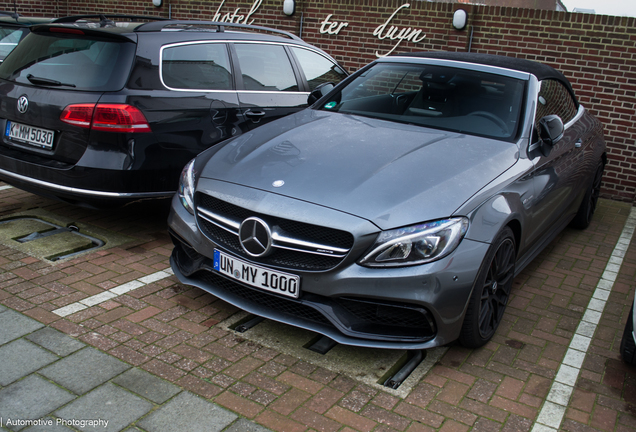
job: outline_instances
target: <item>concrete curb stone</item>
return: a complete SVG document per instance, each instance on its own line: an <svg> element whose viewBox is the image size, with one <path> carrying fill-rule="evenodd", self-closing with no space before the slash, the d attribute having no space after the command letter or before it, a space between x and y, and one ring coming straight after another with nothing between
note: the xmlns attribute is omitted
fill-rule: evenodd
<svg viewBox="0 0 636 432"><path fill-rule="evenodd" d="M2 412L5 422L9 419L39 419L76 398L73 394L53 384L39 376L34 374L27 377L5 388L0 391L0 412ZM13 427L6 425L10 430L19 430L24 427L19 426Z"/></svg>
<svg viewBox="0 0 636 432"><path fill-rule="evenodd" d="M131 367L127 364L95 349L90 347L87 347L79 351L42 370L41 374L77 394L82 394L102 384L120 374Z"/></svg>
<svg viewBox="0 0 636 432"><path fill-rule="evenodd" d="M238 416L224 409L214 405L188 392L183 392L159 409L141 421L138 425L149 432L180 432L186 430L190 432L217 432L222 430L236 420Z"/></svg>
<svg viewBox="0 0 636 432"><path fill-rule="evenodd" d="M60 332L49 327L45 327L25 337L27 339L53 352L59 356L66 356L86 346L85 344L74 339Z"/></svg>
<svg viewBox="0 0 636 432"><path fill-rule="evenodd" d="M42 348L24 339L18 339L0 347L0 379L0 385L6 386L19 379L57 360L57 356Z"/></svg>
<svg viewBox="0 0 636 432"><path fill-rule="evenodd" d="M140 395L158 404L164 403L181 391L180 388L149 373L140 369L134 368L127 371L113 380L113 382L130 391Z"/></svg>
<svg viewBox="0 0 636 432"><path fill-rule="evenodd" d="M149 412L153 408L153 404L111 383L107 383L80 397L68 405L56 411L54 415L62 419L73 420L95 419L107 421L106 426L97 428L106 432L117 432L137 420ZM95 430L94 426L72 425L82 431Z"/></svg>
<svg viewBox="0 0 636 432"><path fill-rule="evenodd" d="M40 328L44 327L44 325L13 310L7 310L3 311L0 311L0 329L3 329L0 333L0 344L4 344L12 340L16 339L32 332Z"/></svg>

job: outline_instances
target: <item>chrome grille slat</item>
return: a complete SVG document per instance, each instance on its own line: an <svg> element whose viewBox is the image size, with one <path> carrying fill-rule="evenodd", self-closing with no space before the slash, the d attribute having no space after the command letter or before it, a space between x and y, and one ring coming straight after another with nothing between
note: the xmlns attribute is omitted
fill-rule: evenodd
<svg viewBox="0 0 636 432"><path fill-rule="evenodd" d="M320 255L338 257L343 258L349 251L349 249L339 248L327 245L310 242L305 241L284 236L280 234L274 228L272 235L273 247Z"/></svg>
<svg viewBox="0 0 636 432"><path fill-rule="evenodd" d="M199 216L204 219L213 224L225 230L238 236L239 229L240 225L240 220L239 222L217 215L202 208L198 208Z"/></svg>
<svg viewBox="0 0 636 432"><path fill-rule="evenodd" d="M307 224L291 220L255 213L204 194L200 193L197 196L196 214L203 233L218 244L226 247L244 257L268 265L274 265L284 268L310 270L326 270L334 267L345 258L353 244L353 237L350 233L330 228ZM241 223L249 217L258 217L266 220L272 231L272 244L273 252L266 257L256 258L245 255L240 245L238 234ZM323 241L329 239L328 243Z"/></svg>

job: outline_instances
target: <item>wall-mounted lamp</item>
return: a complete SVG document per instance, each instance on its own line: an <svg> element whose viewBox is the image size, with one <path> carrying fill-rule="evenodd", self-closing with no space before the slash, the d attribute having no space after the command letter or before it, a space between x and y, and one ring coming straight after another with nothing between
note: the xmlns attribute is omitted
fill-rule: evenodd
<svg viewBox="0 0 636 432"><path fill-rule="evenodd" d="M152 0L152 2L153 6L157 7L161 7L163 3L163 0Z"/></svg>
<svg viewBox="0 0 636 432"><path fill-rule="evenodd" d="M467 23L467 13L465 10L461 9L457 9L454 13L453 17L453 21L452 23L454 28L458 30L462 30L466 27Z"/></svg>
<svg viewBox="0 0 636 432"><path fill-rule="evenodd" d="M296 4L295 0L284 0L283 3L283 10L284 14L288 16L292 16L295 12Z"/></svg>

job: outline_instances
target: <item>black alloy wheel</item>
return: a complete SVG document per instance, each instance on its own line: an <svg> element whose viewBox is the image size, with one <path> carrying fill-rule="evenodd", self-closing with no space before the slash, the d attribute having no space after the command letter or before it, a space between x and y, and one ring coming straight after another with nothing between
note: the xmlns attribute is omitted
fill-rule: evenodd
<svg viewBox="0 0 636 432"><path fill-rule="evenodd" d="M600 193L603 172L604 170L604 165L602 161L599 161L591 186L587 191L579 208L577 213L571 223L574 228L583 229L587 228L590 224L592 220L597 204Z"/></svg>
<svg viewBox="0 0 636 432"><path fill-rule="evenodd" d="M502 319L510 294L514 277L516 254L515 240L511 229L506 227L501 232L491 246L487 254L474 286L459 340L462 345L471 348L476 348L482 346L492 338Z"/></svg>

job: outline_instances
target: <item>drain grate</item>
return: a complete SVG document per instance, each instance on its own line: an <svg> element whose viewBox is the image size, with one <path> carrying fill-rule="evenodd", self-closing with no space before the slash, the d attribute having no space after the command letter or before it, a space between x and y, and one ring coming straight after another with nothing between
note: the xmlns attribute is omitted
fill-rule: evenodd
<svg viewBox="0 0 636 432"><path fill-rule="evenodd" d="M11 239L25 246L29 252L51 261L55 261L73 257L77 255L92 251L105 245L104 241L93 236L80 232L80 228L74 224L63 226L33 216L21 216L1 221L0 226L8 231Z"/></svg>
<svg viewBox="0 0 636 432"><path fill-rule="evenodd" d="M236 336L242 339L246 339L341 375L343 375L377 389L404 398L408 395L422 378L446 352L447 348L434 348L425 352L352 347L336 343L313 332L266 319L253 326L251 324L256 316L240 311L215 326L230 331L247 323L250 328Z"/></svg>

